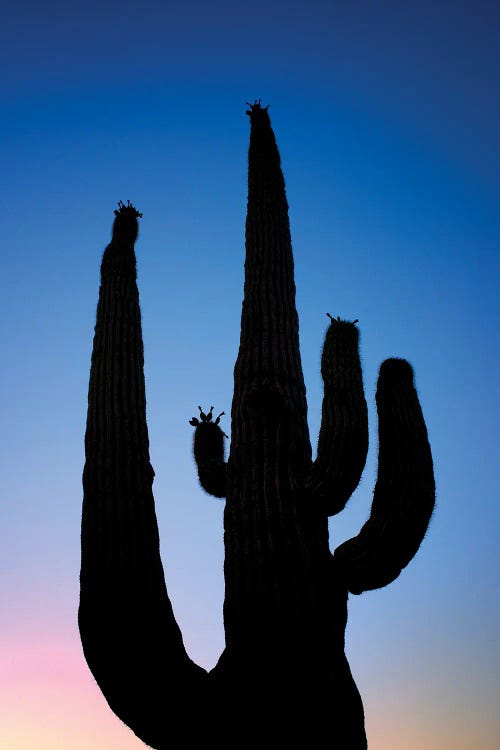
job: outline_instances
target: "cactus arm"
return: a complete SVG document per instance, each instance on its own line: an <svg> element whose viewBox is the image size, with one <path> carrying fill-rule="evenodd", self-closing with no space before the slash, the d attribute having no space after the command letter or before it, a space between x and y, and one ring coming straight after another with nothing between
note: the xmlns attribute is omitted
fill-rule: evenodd
<svg viewBox="0 0 500 750"><path fill-rule="evenodd" d="M86 460L83 477L84 496L82 519L79 625L84 653L90 668L111 708L145 742L158 748L164 730L167 692L173 694L173 715L183 707L175 708L175 700L204 682L205 672L190 661L186 653L167 593L162 566L152 487L154 473L150 464L143 368L143 346L135 263L134 242L137 235L137 213L133 207L121 205L115 221L112 241L104 252L91 369L85 446Z"/></svg>
<svg viewBox="0 0 500 750"><path fill-rule="evenodd" d="M327 332L322 353L321 370L324 386L321 427L319 435L317 455L310 474L306 479L307 492L329 516L339 513L344 507L358 484L365 464L368 447L368 428L367 407L364 395L361 367L358 348L358 330L354 323L332 318Z"/></svg>
<svg viewBox="0 0 500 750"><path fill-rule="evenodd" d="M219 414L214 421L212 416L213 406L206 415L199 406L200 419L194 417L190 420L190 424L195 427L193 446L193 452L197 467L200 484L207 493L219 498L226 497L226 470L227 466L224 460L224 438L227 437L218 424L223 413Z"/></svg>
<svg viewBox="0 0 500 750"><path fill-rule="evenodd" d="M413 381L413 370L405 360L389 359L380 368L376 397L379 423L379 447L378 474L370 517L356 537L339 546L334 552L334 562L342 571L350 591L355 594L385 586L394 581L415 555L424 537L434 508L435 492L433 465L426 427Z"/></svg>

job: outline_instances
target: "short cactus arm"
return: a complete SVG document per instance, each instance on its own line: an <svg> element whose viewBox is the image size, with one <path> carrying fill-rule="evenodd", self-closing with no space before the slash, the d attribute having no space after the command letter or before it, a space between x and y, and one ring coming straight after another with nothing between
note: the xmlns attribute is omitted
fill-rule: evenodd
<svg viewBox="0 0 500 750"><path fill-rule="evenodd" d="M136 209L122 204L116 216L112 239L103 256L89 389L85 448L86 460L83 478L84 494L82 521L79 624L83 648L89 667L113 711L149 745L159 747L165 733L166 705L170 708L167 725L179 715L184 701L204 684L206 673L188 658L167 593L162 566L152 487L154 473L150 464L143 366L143 348L134 244L138 229Z"/></svg>
<svg viewBox="0 0 500 750"><path fill-rule="evenodd" d="M365 464L368 447L368 430L367 407L364 395L361 368L358 347L358 330L355 323L332 318L327 331L322 355L321 370L324 383L324 394L322 408L322 418L318 444L317 457L306 483L307 489L327 515L332 516L343 509L359 482Z"/></svg>
<svg viewBox="0 0 500 750"><path fill-rule="evenodd" d="M189 421L195 428L193 444L193 453L197 465L199 481L204 490L215 497L222 498L226 496L226 464L224 460L224 438L227 437L219 425L220 419L224 412L218 415L214 420L212 415L213 405L206 415L199 406L200 418L194 417Z"/></svg>
<svg viewBox="0 0 500 750"><path fill-rule="evenodd" d="M381 365L376 396L379 422L379 448L378 475L370 517L356 537L339 546L334 554L334 562L344 574L349 590L355 594L385 586L395 580L415 555L425 535L434 508L435 488L432 457L426 427L413 381L413 370L405 360L389 359Z"/></svg>

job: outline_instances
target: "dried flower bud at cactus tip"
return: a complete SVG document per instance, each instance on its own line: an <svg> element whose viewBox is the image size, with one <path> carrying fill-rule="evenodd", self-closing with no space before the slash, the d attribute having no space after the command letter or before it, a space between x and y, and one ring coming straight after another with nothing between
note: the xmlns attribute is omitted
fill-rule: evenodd
<svg viewBox="0 0 500 750"><path fill-rule="evenodd" d="M261 112L267 112L269 108L269 104L264 107L261 106L261 98L255 100L253 104L247 101L246 104L251 108L248 110L246 110L246 114L251 117L255 114Z"/></svg>
<svg viewBox="0 0 500 750"><path fill-rule="evenodd" d="M137 210L128 199L126 205L120 200L118 203L118 209L114 209L115 216L131 216L134 218L142 218L143 214Z"/></svg>
<svg viewBox="0 0 500 750"><path fill-rule="evenodd" d="M203 412L201 406L198 407L200 414L200 419L194 417L188 422L194 426L198 426L201 424L208 424L212 423L215 425L219 425L221 417L226 413L223 410L213 421L213 412L214 406L212 405L207 413Z"/></svg>
<svg viewBox="0 0 500 750"><path fill-rule="evenodd" d="M347 322L351 322L353 326L359 322L359 318L352 321L342 321L342 320L339 315L335 318L329 313L327 311L326 315L330 318L332 324L335 323Z"/></svg>

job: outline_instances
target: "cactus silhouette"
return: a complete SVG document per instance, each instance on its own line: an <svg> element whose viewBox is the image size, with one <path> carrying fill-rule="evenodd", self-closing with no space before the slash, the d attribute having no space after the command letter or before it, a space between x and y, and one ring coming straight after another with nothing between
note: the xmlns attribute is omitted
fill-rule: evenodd
<svg viewBox="0 0 500 750"><path fill-rule="evenodd" d="M314 748L325 741L338 750L361 750L367 747L362 703L344 652L348 595L388 585L413 558L427 530L435 495L431 453L410 365L402 359L387 359L380 368L376 396L379 425L378 474L370 516L358 535L330 552L328 518L342 511L361 478L368 447L368 428L356 324L330 316L321 359L324 394L317 457L313 461L307 422L307 405L299 349L293 261L286 195L279 154L267 109L257 101L249 106L250 134L245 276L240 345L234 372L230 451L225 462L221 414L214 418L213 407L193 417L195 458L201 485L209 494L224 498L225 592L224 610L225 650L210 673L193 663L186 652L165 586L152 491L153 471L149 461L141 325L134 250L139 215L132 205L118 205L111 242L104 252L91 369L86 437L79 622L85 658L112 710L146 743L159 749L215 742L221 748L304 746Z"/></svg>

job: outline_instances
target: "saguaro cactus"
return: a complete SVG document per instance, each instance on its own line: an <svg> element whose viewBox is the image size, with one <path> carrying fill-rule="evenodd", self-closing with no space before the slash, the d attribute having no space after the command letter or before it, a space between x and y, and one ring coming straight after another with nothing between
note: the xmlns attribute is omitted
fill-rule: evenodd
<svg viewBox="0 0 500 750"><path fill-rule="evenodd" d="M370 517L357 536L330 552L327 518L341 511L359 482L367 454L368 429L356 324L331 317L322 354L324 394L317 458L313 461L308 431L306 397L299 350L293 262L285 187L277 148L267 109L256 102L247 111L251 122L245 276L240 346L235 368L229 457L224 462L224 434L211 409L193 418L195 456L200 482L207 492L225 499L224 529L226 590L224 606L225 648L216 666L208 673L189 660L168 599L158 547L145 410L142 340L133 244L137 235L137 211L121 203L115 222L112 241L104 253L90 383L84 478L80 627L86 659L112 709L147 743L159 749L215 742L222 748L316 746L325 741L338 750L361 750L367 747L362 704L343 650L348 595L384 586L394 580L415 554L426 531L434 503L433 467L427 432L407 361L388 359L381 365L377 389L379 428L379 468Z"/></svg>

